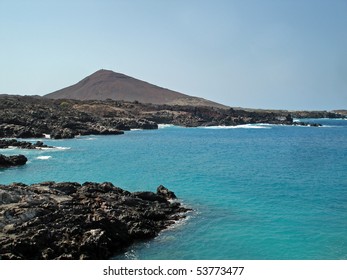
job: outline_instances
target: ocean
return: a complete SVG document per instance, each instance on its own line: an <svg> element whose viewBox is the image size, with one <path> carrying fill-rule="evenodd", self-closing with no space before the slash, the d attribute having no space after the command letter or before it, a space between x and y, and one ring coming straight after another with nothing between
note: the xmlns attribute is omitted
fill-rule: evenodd
<svg viewBox="0 0 347 280"><path fill-rule="evenodd" d="M0 184L19 182L29 184L47 181L103 182L107 181L130 191L155 190L161 184L174 191L182 203L194 210L186 218L163 232L154 239L135 244L114 259L213 260L239 259L246 260L311 260L347 259L347 120L318 119L309 121L322 123L323 127L305 127L261 124L232 127L185 128L162 124L158 130L134 130L115 136L86 136L65 140L43 139L45 143L58 148L39 150L22 150L12 149L0 150L2 154L8 155L22 153L30 159L25 166L0 170ZM30 139L33 143L38 139Z"/></svg>

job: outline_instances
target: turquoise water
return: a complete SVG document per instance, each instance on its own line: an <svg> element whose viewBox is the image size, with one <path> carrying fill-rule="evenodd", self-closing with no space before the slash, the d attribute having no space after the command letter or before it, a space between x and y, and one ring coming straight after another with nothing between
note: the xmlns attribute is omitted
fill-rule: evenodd
<svg viewBox="0 0 347 280"><path fill-rule="evenodd" d="M37 151L0 150L4 154L24 153L30 159L26 166L0 170L0 183L23 182L27 184L52 180L59 181L96 182L109 181L130 191L147 190L155 191L157 186L162 184L174 191L183 203L194 209L187 219L160 234L156 239L147 242L136 244L117 258L129 259L347 259L347 120L322 120L323 127L305 127L262 125L248 125L231 128L185 128L165 126L158 130L133 131L117 136L89 136L66 140L44 140L47 144L60 147L56 149Z"/></svg>

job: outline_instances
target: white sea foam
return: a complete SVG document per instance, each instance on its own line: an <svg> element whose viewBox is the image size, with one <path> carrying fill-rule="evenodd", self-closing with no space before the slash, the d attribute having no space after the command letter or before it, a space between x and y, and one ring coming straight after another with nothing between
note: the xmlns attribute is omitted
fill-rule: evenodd
<svg viewBox="0 0 347 280"><path fill-rule="evenodd" d="M80 136L76 136L75 139L77 140L92 141L98 139L96 137L92 137Z"/></svg>
<svg viewBox="0 0 347 280"><path fill-rule="evenodd" d="M47 160L53 157L51 156L38 156L37 159L42 160Z"/></svg>
<svg viewBox="0 0 347 280"><path fill-rule="evenodd" d="M140 131L144 130L139 128L136 128L132 129L129 130L133 131Z"/></svg>
<svg viewBox="0 0 347 280"><path fill-rule="evenodd" d="M51 138L50 134L43 134L44 136L44 138L49 139Z"/></svg>
<svg viewBox="0 0 347 280"><path fill-rule="evenodd" d="M175 222L161 232L159 235L160 237L162 232L170 231L178 229L182 226L187 224L190 220L200 214L200 213L194 210L190 210L190 211L183 213L177 214L180 215L182 217L181 219L174 221ZM180 200L179 201L181 204L181 206L188 209L190 207L184 203ZM170 201L174 201L176 200L172 200Z"/></svg>
<svg viewBox="0 0 347 280"><path fill-rule="evenodd" d="M43 150L47 150L52 151L59 150L57 151L62 150L69 150L72 148L70 147L62 147L56 146L58 147L51 147L53 148L49 147L43 147L38 149Z"/></svg>
<svg viewBox="0 0 347 280"><path fill-rule="evenodd" d="M268 124L243 124L245 125L227 126L212 126L202 127L200 128L209 129L272 129L270 128L274 125Z"/></svg>
<svg viewBox="0 0 347 280"><path fill-rule="evenodd" d="M192 217L192 215L190 215L184 214L186 215L187 215L187 216L182 219L176 221L166 229L163 230L163 232L168 231L166 230L170 231L178 229L182 226L186 225L188 222ZM183 213L182 216L184 216L184 215Z"/></svg>
<svg viewBox="0 0 347 280"><path fill-rule="evenodd" d="M126 260L137 260L139 257L136 251L137 250L131 249L129 251L125 252L124 256Z"/></svg>
<svg viewBox="0 0 347 280"><path fill-rule="evenodd" d="M55 146L55 149L60 150L69 150L72 148L70 147L61 147L57 146L56 148Z"/></svg>
<svg viewBox="0 0 347 280"><path fill-rule="evenodd" d="M3 150L14 150L19 148L14 146L13 146L9 146L5 149Z"/></svg>
<svg viewBox="0 0 347 280"><path fill-rule="evenodd" d="M158 124L158 129L160 129L174 127L174 125L170 124Z"/></svg>

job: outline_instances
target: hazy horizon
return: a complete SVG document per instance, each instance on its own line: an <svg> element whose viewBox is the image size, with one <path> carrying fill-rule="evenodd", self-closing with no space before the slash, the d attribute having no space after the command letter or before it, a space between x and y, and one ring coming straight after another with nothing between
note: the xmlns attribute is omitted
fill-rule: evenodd
<svg viewBox="0 0 347 280"><path fill-rule="evenodd" d="M345 33L347 25L347 0L263 1L238 1L234 0L198 1L194 0L160 1L156 0L142 1L77 0L69 1L15 1L3 0L0 4L0 35L2 39L0 46L0 94L44 95L74 84L100 69L112 70L158 86L193 96L200 97L233 107L293 110L335 110L347 108L347 37Z"/></svg>

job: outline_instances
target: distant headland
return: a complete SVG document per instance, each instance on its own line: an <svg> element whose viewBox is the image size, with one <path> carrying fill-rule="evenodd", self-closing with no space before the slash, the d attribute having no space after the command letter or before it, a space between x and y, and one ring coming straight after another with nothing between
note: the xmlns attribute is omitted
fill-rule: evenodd
<svg viewBox="0 0 347 280"><path fill-rule="evenodd" d="M265 123L274 124L320 126L316 124L294 121L294 118L344 118L347 112L342 110L338 112L316 111L302 111L268 110L233 108L200 98L192 97L155 86L124 75L105 70L100 70L75 85L43 97L39 96L0 95L0 138L41 138L64 139L72 138L83 135L118 135L132 129L157 129L159 124L170 124L187 127L208 126L233 126L247 124ZM48 147L40 141L34 143L12 140L0 140L0 148L6 148L10 146L29 149ZM27 160L23 155L7 157L1 154L0 167L6 167L24 165ZM123 98L129 100L113 100L117 98ZM154 102L156 97L157 103L150 103L149 100ZM145 103L140 102L134 98L139 99Z"/></svg>
<svg viewBox="0 0 347 280"><path fill-rule="evenodd" d="M233 108L205 99L187 95L156 86L140 80L122 74L107 70L100 70L73 85L43 96L0 95L0 138L41 138L48 135L53 139L73 138L78 135L112 135L123 134L125 130L136 129L157 129L159 124L170 124L187 127L208 126L229 126L258 123L320 126L316 124L311 124L300 122L294 122L293 118L344 118L347 114L347 110L333 111L302 111L268 110Z"/></svg>
<svg viewBox="0 0 347 280"><path fill-rule="evenodd" d="M187 127L208 126L230 126L255 123L263 123L293 125L314 125L300 122L294 122L292 118L344 118L342 114L324 111L318 112L304 112L270 111L257 110L253 111L230 108L226 109L214 107L202 106L145 104L137 102L106 100L95 100L50 99L41 97L2 95L0 99L0 138L43 138L48 136L55 139L73 138L78 135L113 135L122 134L129 129L157 129L159 124L170 124Z"/></svg>

